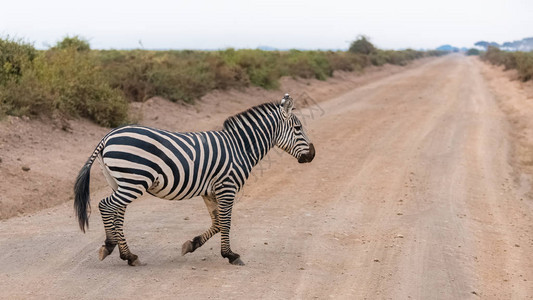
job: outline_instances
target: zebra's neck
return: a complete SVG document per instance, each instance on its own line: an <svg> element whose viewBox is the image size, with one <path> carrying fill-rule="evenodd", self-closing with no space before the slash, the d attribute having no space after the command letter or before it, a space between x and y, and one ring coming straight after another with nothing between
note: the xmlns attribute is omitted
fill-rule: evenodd
<svg viewBox="0 0 533 300"><path fill-rule="evenodd" d="M237 115L228 118L224 123L224 129L230 133L234 139L238 152L237 154L242 154L243 166L249 171L262 159L264 158L270 149L274 146L277 129L279 125L280 113L277 105L273 103L266 103L250 109Z"/></svg>

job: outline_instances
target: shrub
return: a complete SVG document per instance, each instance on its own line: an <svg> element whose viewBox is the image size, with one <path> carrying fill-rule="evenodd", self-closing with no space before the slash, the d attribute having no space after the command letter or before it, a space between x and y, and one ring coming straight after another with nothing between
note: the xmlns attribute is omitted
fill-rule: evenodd
<svg viewBox="0 0 533 300"><path fill-rule="evenodd" d="M180 101L191 102L213 89L218 88L222 89L245 86L249 83L248 76L244 70L233 61L229 63L232 58L227 58L234 55L231 50L213 52L191 51L151 51L139 50L125 51L110 50L97 52L108 81L112 87L122 90L129 101L143 101L154 96L166 97L173 101Z"/></svg>
<svg viewBox="0 0 533 300"><path fill-rule="evenodd" d="M362 69L370 64L379 65L387 63L403 65L409 61L427 55L440 55L439 52L426 53L412 50L392 51L377 50L364 36L353 42L348 52L338 51L302 51L298 50L282 51L242 50L228 49L221 51L199 51L91 50L88 41L78 36L68 36L47 51L36 51L31 44L0 38L0 114L31 115L60 113L65 115L85 117L105 126L116 126L127 122L128 101L143 101L154 96L161 96L171 100L192 103L196 99L215 89L239 88L254 85L267 89L278 88L280 76L289 76L324 80L333 75L334 70L354 71ZM529 68L522 72L528 76ZM528 59L516 57L521 61Z"/></svg>
<svg viewBox="0 0 533 300"><path fill-rule="evenodd" d="M90 47L89 42L85 39L77 35L72 37L68 36L64 37L63 40L56 43L55 49L74 49L77 51L89 51Z"/></svg>
<svg viewBox="0 0 533 300"><path fill-rule="evenodd" d="M334 52L330 51L326 54L326 58L332 70L353 71L357 69L356 64L351 58L348 54L350 52Z"/></svg>
<svg viewBox="0 0 533 300"><path fill-rule="evenodd" d="M427 51L429 52L418 51L411 49L407 49L405 50L378 50L370 55L370 62L374 65L379 66L383 65L387 63L390 64L403 66L409 63L410 61L424 57L431 56L439 56L447 53L440 51Z"/></svg>
<svg viewBox="0 0 533 300"><path fill-rule="evenodd" d="M144 101L150 97L153 89L149 82L149 75L153 68L154 63L151 52L138 50L125 51L111 50L103 50L96 53L100 61L104 75L107 81L112 88L121 90L128 101Z"/></svg>
<svg viewBox="0 0 533 300"><path fill-rule="evenodd" d="M468 56L479 55L480 55L480 51L478 49L474 48L470 48L466 53Z"/></svg>
<svg viewBox="0 0 533 300"><path fill-rule="evenodd" d="M516 64L516 68L518 72L519 76L521 80L526 81L533 79L533 52L525 53L527 52L514 52L513 55L515 59Z"/></svg>
<svg viewBox="0 0 533 300"><path fill-rule="evenodd" d="M127 104L121 92L110 87L102 74L97 60L88 51L80 52L76 46L61 49L56 47L45 52L40 52L31 59L31 63L24 63L15 77L11 76L0 88L1 113L15 115L49 115L57 111L65 115L86 117L104 126L116 126L127 122Z"/></svg>
<svg viewBox="0 0 533 300"><path fill-rule="evenodd" d="M375 66L381 66L387 63L387 61L385 53L383 51L379 51L369 56L371 64Z"/></svg>
<svg viewBox="0 0 533 300"><path fill-rule="evenodd" d="M33 66L34 61L38 54L36 50L32 45L19 40L13 40L8 37L5 39L0 39L0 118L6 114L19 116L39 113L41 111L46 111L46 105L42 106L43 102L38 96L40 93L40 88Z"/></svg>
<svg viewBox="0 0 533 300"><path fill-rule="evenodd" d="M486 51L482 57L482 59L486 60L496 65L503 65L505 68L505 70L513 69L517 68L515 55L513 55L513 53L503 51L498 48L494 47L488 47L487 51Z"/></svg>
<svg viewBox="0 0 533 300"><path fill-rule="evenodd" d="M41 56L36 65L45 92L45 96L49 97L53 108L68 115L86 117L104 126L117 126L127 122L127 103L120 91L114 90L109 86L102 73L96 59L88 52L79 52L76 46L63 49L52 49Z"/></svg>
<svg viewBox="0 0 533 300"><path fill-rule="evenodd" d="M429 50L425 52L425 56L441 56L449 54L449 52L448 51L434 50Z"/></svg>
<svg viewBox="0 0 533 300"><path fill-rule="evenodd" d="M526 81L533 79L533 52L506 52L494 47L489 47L485 53L480 56L482 60L487 61L495 65L503 65L506 70L512 69L516 69L521 80Z"/></svg>
<svg viewBox="0 0 533 300"><path fill-rule="evenodd" d="M199 53L176 51L172 51L155 58L157 62L152 68L148 75L148 80L151 85L150 96L158 95L166 98L174 102L180 100L191 103L196 99L204 95L215 87L215 77L208 62L204 59L207 56Z"/></svg>
<svg viewBox="0 0 533 300"><path fill-rule="evenodd" d="M238 88L248 86L250 81L246 72L243 68L236 63L235 58L235 49L226 49L226 50L214 52L209 55L207 59L210 66L210 69L214 71L215 88L219 89Z"/></svg>
<svg viewBox="0 0 533 300"><path fill-rule="evenodd" d="M277 51L272 51L252 50L244 49L236 51L234 59L236 64L245 71L251 84L267 89L273 89L279 86L278 80L282 74L279 65L280 53Z"/></svg>
<svg viewBox="0 0 533 300"><path fill-rule="evenodd" d="M308 78L315 78L320 80L324 80L333 75L333 71L324 52L314 51L307 51L291 50L286 55L286 62L281 64L285 68L283 74L295 77Z"/></svg>
<svg viewBox="0 0 533 300"><path fill-rule="evenodd" d="M0 86L0 116L6 115L25 116L44 114L50 114L53 110L51 104L51 99L45 95L44 91L35 70L31 69L24 69L24 74L16 79L12 79L5 82Z"/></svg>
<svg viewBox="0 0 533 300"><path fill-rule="evenodd" d="M18 81L23 74L23 70L32 68L30 67L37 54L37 52L33 45L26 43L20 40L13 40L8 37L5 39L0 39L0 85L5 84L11 80Z"/></svg>
<svg viewBox="0 0 533 300"><path fill-rule="evenodd" d="M358 53L368 55L376 52L376 49L373 44L368 41L367 37L363 36L359 36L358 39L352 42L349 48L349 52L356 53Z"/></svg>

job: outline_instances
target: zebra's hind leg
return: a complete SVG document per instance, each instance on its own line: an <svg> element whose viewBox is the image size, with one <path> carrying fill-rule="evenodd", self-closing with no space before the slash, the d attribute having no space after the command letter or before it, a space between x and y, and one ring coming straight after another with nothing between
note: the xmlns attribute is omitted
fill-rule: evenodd
<svg viewBox="0 0 533 300"><path fill-rule="evenodd" d="M115 213L114 223L115 231L115 235L117 239L120 253L120 259L128 261L128 265L133 266L142 265L137 255L131 253L125 239L123 231L124 217L126 207L126 203L125 205L119 207Z"/></svg>
<svg viewBox="0 0 533 300"><path fill-rule="evenodd" d="M211 227L207 231L200 235L195 237L191 240L186 241L182 246L182 255L185 255L186 253L193 252L198 248L202 246L208 240L214 235L218 233L220 230L218 216L218 204L214 196L202 196L206 205L208 211L211 217L212 223Z"/></svg>
<svg viewBox="0 0 533 300"><path fill-rule="evenodd" d="M104 198L106 199L101 200L99 204L99 208L102 218L106 234L106 239L104 244L99 250L99 259L102 260L112 253L117 244L115 235L114 230L114 212L116 208L110 205L109 201L110 197Z"/></svg>
<svg viewBox="0 0 533 300"><path fill-rule="evenodd" d="M141 265L137 255L131 253L125 239L123 231L124 216L127 205L137 197L128 192L121 192L120 187L119 190L114 192L113 194L100 202L99 206L103 219L106 232L106 239L105 244L100 249L99 255L101 260L103 259L111 253L118 243L120 254L120 258L127 261L130 266Z"/></svg>

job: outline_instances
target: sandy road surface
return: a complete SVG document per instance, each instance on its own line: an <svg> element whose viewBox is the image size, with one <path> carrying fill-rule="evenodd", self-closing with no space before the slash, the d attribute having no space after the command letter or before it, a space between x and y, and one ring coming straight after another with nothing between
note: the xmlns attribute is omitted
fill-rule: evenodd
<svg viewBox="0 0 533 300"><path fill-rule="evenodd" d="M533 296L533 236L531 202L515 184L509 158L511 147L508 122L480 73L480 63L462 56L447 56L370 83L319 105L325 114L305 119L318 154L312 164L300 165L288 155L273 151L247 184L235 205L232 226L232 248L247 262L245 267L231 266L219 256L219 236L215 237L194 253L180 256L181 244L206 229L210 220L201 200L174 202L144 198L127 207L125 231L130 247L147 266L129 267L114 254L101 263L96 252L105 236L97 209L92 210L89 233L79 233L70 202L30 216L12 218L0 223L0 298L115 298L168 297L210 298L385 299L455 299L476 298L523 299ZM92 193L93 207L106 193L106 189ZM94 168L93 176L100 176L98 168Z"/></svg>

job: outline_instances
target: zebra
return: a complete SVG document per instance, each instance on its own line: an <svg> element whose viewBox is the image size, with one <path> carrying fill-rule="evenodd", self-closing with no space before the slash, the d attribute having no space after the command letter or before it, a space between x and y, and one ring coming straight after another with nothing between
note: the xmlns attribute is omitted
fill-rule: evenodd
<svg viewBox="0 0 533 300"><path fill-rule="evenodd" d="M104 136L78 174L74 187L75 198L74 207L80 228L84 233L89 224L90 206L89 191L90 169L94 161L98 160L102 168L106 180L113 190L112 194L100 201L98 205L104 225L106 237L104 244L99 248L99 259L104 260L118 245L121 260L127 260L129 265L133 266L141 264L137 255L131 253L123 233L124 216L127 205L146 193L166 200L182 200L198 196L202 196L211 218L212 224L208 230L182 244L182 255L193 252L200 247L215 234L221 232L221 255L234 265L245 265L238 254L231 251L229 238L232 208L237 192L241 189L248 178L252 169L267 153L270 149L276 146L293 156L301 163L311 162L315 155L315 150L299 120L293 112L294 100L286 93L280 102L270 102L259 105L226 119L221 131L191 132L181 133L135 125L130 125L114 129Z"/></svg>

